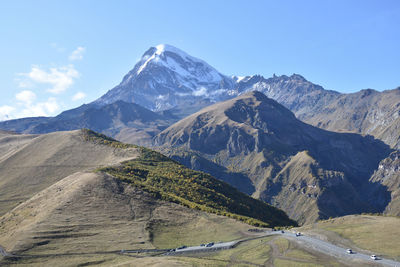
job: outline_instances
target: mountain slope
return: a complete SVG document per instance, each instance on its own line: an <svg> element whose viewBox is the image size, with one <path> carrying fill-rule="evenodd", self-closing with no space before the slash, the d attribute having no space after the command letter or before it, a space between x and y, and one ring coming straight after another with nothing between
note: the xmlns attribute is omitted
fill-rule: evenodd
<svg viewBox="0 0 400 267"><path fill-rule="evenodd" d="M100 107L93 104L86 105L70 110L66 111L55 117L47 118L29 118L0 122L0 128L17 132L39 134L60 131L66 131L87 128L112 136L117 137L122 141L130 141L131 143L144 144L148 145L152 137L166 127L176 120L175 118L155 113L135 103L128 103L120 100Z"/></svg>
<svg viewBox="0 0 400 267"><path fill-rule="evenodd" d="M94 169L100 166L110 165L136 157L138 154L135 148L123 149L101 146L97 144L85 141L85 134L79 130L77 131L52 133L44 135L17 135L15 134L0 136L0 215L5 213L42 190L67 176L76 172Z"/></svg>
<svg viewBox="0 0 400 267"><path fill-rule="evenodd" d="M292 217L302 222L363 211L374 211L383 210L390 198L383 186L376 188L378 194L374 197L367 194L370 187L368 179L377 167L380 160L387 156L390 151L388 147L381 142L369 137L363 137L353 134L341 134L324 131L301 122L286 108L259 92L251 92L230 100L210 106L176 123L157 135L155 142L161 151L189 166L200 170L209 169L207 162L211 161L235 173L239 172L247 177L254 186L253 195L284 209ZM381 196L386 201L375 204L374 199ZM195 159L194 155L206 159L201 161ZM217 173L210 172L218 178Z"/></svg>
<svg viewBox="0 0 400 267"><path fill-rule="evenodd" d="M142 148L139 157L130 161L124 162L121 166L115 167L108 167L100 169L100 171L107 173L146 191L159 198L169 201L179 203L188 207L235 218L256 226L270 226L293 225L295 223L289 219L285 213L261 201L252 198L247 195L240 192L229 185L220 181L205 173L191 170L176 162L154 151Z"/></svg>
<svg viewBox="0 0 400 267"><path fill-rule="evenodd" d="M114 251L133 249L153 249L159 247L153 242L172 228L179 228L184 231L189 224L193 232L184 233L189 237L193 237L194 242L207 242L211 239L200 240L195 238L198 234L208 236L209 228L218 229L213 238L221 240L237 239L242 237L241 231L247 231L248 225L226 217L207 213L187 208L181 205L156 199L146 192L105 174L97 173L87 173L77 172L63 179L35 195L31 198L0 218L0 244L13 253L28 255L28 257L0 261L0 265L24 264L30 266L57 266L61 264L65 266L93 265L104 264L111 267L130 259L128 256L122 256ZM185 244L199 245L199 243L184 243L178 235L167 244L167 249ZM148 252L143 255L152 256ZM35 255L32 259L29 255Z"/></svg>
<svg viewBox="0 0 400 267"><path fill-rule="evenodd" d="M288 77L287 75L277 76L267 79L259 75L244 77L237 84L235 93L238 94L249 91L257 90L282 104L289 109L301 120L315 126L332 131L343 132L353 132L363 134L370 134L395 148L399 148L400 138L400 122L399 118L400 110L400 88L380 92L369 89L350 94L343 94L325 89L308 81L303 77L297 74Z"/></svg>
<svg viewBox="0 0 400 267"><path fill-rule="evenodd" d="M356 93L342 95L333 101L327 104L323 107L307 114L303 114L301 117L304 121L328 130L353 132L372 135L397 149L400 149L400 88L392 90L387 90L382 92L378 92L373 90L362 90Z"/></svg>

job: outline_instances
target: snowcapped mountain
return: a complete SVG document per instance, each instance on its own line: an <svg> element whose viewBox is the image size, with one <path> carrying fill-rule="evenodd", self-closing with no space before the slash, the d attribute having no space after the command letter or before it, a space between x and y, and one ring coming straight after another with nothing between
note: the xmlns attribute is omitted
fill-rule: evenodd
<svg viewBox="0 0 400 267"><path fill-rule="evenodd" d="M96 104L103 105L112 103L118 100L122 100L128 102L134 102L154 111L166 110L183 104L188 105L198 100L208 99L211 103L223 100L234 94L231 90L234 88L235 83L233 79L220 73L204 61L191 56L181 50L170 45L163 44L151 48L145 52L140 60L129 73L125 76L120 84L95 101Z"/></svg>
<svg viewBox="0 0 400 267"><path fill-rule="evenodd" d="M189 55L183 51L170 45L162 44L147 50L139 61L134 67L123 79L121 83L93 103L102 106L120 100L138 104L153 111L161 111L172 109L186 110L181 117L188 115L208 105L235 97L246 92L257 90L276 100L295 112L301 110L307 113L308 109L303 110L303 106L309 106L309 95L325 97L336 97L339 93L325 90L321 87L308 81L298 74L277 76L267 79L260 75L246 76L225 76L204 61Z"/></svg>

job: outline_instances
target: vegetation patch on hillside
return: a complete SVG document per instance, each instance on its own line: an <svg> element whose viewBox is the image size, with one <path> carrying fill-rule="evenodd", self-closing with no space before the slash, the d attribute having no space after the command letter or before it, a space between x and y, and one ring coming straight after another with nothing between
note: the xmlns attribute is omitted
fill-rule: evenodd
<svg viewBox="0 0 400 267"><path fill-rule="evenodd" d="M111 147L123 149L132 148L138 148L138 146L132 144L128 144L120 142L112 138L100 133L98 133L89 129L82 129L82 135L85 141L90 142L97 144L110 146Z"/></svg>
<svg viewBox="0 0 400 267"><path fill-rule="evenodd" d="M253 198L239 191L228 184L214 178L208 174L202 172L191 170L167 157L159 153L145 148L139 147L140 156L136 159L125 162L116 167L109 167L98 169L152 194L156 198L181 204L190 208L204 211L233 218L244 222L251 225L263 227L288 226L296 225L296 222L290 219L284 212L261 201Z"/></svg>

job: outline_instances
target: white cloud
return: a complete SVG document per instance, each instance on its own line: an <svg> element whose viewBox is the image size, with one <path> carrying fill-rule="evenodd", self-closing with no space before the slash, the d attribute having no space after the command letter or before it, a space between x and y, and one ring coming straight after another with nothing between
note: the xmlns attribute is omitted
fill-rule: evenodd
<svg viewBox="0 0 400 267"><path fill-rule="evenodd" d="M13 117L13 113L16 109L13 107L6 105L2 106L0 106L0 121L12 119Z"/></svg>
<svg viewBox="0 0 400 267"><path fill-rule="evenodd" d="M78 47L70 54L69 59L71 61L82 60L83 58L83 53L84 53L86 49L83 47L80 46Z"/></svg>
<svg viewBox="0 0 400 267"><path fill-rule="evenodd" d="M86 96L87 95L83 92L79 92L75 94L72 98L73 101L77 101L85 98Z"/></svg>
<svg viewBox="0 0 400 267"><path fill-rule="evenodd" d="M30 81L36 83L43 84L50 84L52 87L48 89L48 93L49 92L56 94L63 92L71 86L73 85L75 79L79 77L79 72L75 69L73 65L69 65L56 68L50 68L48 72L42 69L38 66L32 66L30 73L25 73L19 74L28 78L29 81L24 81L20 82L20 86Z"/></svg>
<svg viewBox="0 0 400 267"><path fill-rule="evenodd" d="M0 106L0 121L26 117L49 116L54 115L61 108L56 98L50 96L46 101L34 103L27 101L21 101L18 105L18 107L14 107L6 105L4 106Z"/></svg>
<svg viewBox="0 0 400 267"><path fill-rule="evenodd" d="M193 96L208 96L208 93L206 88L204 87L200 87L195 91L192 92Z"/></svg>
<svg viewBox="0 0 400 267"><path fill-rule="evenodd" d="M36 98L36 94L33 92L28 90L24 90L16 94L16 96L15 96L17 100L22 102L27 105L30 105Z"/></svg>
<svg viewBox="0 0 400 267"><path fill-rule="evenodd" d="M58 103L56 98L52 97L49 97L46 102L41 102L33 104L26 104L22 109L22 111L15 115L18 117L30 117L43 116L47 116L54 115L55 112L59 110L60 107Z"/></svg>

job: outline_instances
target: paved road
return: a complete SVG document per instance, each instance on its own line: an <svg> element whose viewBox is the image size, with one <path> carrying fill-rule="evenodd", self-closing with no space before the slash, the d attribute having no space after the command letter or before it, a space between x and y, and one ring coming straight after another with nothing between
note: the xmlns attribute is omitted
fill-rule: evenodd
<svg viewBox="0 0 400 267"><path fill-rule="evenodd" d="M296 237L295 233L288 232L282 233L278 231L277 234L294 241L304 247L338 258L346 260L359 260L371 263L378 265L392 267L400 267L400 262L392 260L382 258L378 256L378 260L373 260L369 257L372 255L368 255L357 252L352 248L355 254L349 254L346 252L347 248L343 248L335 245L328 242L324 241L304 235Z"/></svg>
<svg viewBox="0 0 400 267"><path fill-rule="evenodd" d="M262 236L262 237L274 235L281 235L284 237L297 243L302 247L308 248L315 251L337 258L344 260L355 260L367 262L373 264L380 266L395 267L400 267L400 262L395 261L378 257L378 260L372 260L369 255L359 253L353 250L355 254L349 254L346 252L347 248L343 248L332 244L328 242L324 241L318 239L303 235L296 237L295 233L287 232L282 233L279 231L271 231ZM189 247L171 252L167 253L167 255L176 254L190 253L201 252L205 252L213 250L228 249L235 247L236 244L244 240L231 241L233 242L217 243L211 247L197 246Z"/></svg>
<svg viewBox="0 0 400 267"><path fill-rule="evenodd" d="M237 241L236 241L216 243L213 245L209 247L205 246L196 246L188 247L181 249L176 249L175 251L168 253L166 253L170 255L175 254L187 253L200 252L204 252L216 250L220 250L233 248L236 244L240 242L239 240Z"/></svg>

